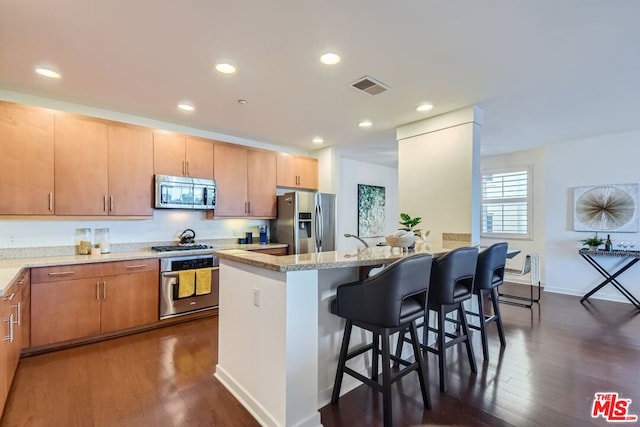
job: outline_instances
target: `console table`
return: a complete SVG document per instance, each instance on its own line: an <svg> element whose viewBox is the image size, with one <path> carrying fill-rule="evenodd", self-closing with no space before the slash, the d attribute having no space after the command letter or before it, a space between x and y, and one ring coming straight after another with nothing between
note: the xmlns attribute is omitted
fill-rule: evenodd
<svg viewBox="0 0 640 427"><path fill-rule="evenodd" d="M606 285L610 283L626 298L637 308L640 309L640 301L625 288L617 279L621 274L630 268L640 260L640 251L632 250L619 250L607 251L599 249L595 250L584 248L579 250L579 254L595 269L606 279L595 287L582 297L581 302L583 302ZM625 259L624 264L611 273L593 258L597 256L616 257Z"/></svg>

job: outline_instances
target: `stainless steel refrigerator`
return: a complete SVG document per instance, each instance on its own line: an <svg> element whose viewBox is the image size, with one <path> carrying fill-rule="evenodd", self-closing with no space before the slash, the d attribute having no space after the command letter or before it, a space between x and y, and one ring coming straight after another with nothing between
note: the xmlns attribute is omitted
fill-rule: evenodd
<svg viewBox="0 0 640 427"><path fill-rule="evenodd" d="M277 219L271 222L272 232L272 241L288 244L288 254L296 254L331 251L335 250L336 232L336 198L334 194L304 192L291 192L277 197Z"/></svg>

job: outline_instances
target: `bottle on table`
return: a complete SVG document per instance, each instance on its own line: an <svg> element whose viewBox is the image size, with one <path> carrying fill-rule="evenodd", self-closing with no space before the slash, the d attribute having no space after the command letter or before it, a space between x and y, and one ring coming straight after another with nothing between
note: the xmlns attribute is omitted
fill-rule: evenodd
<svg viewBox="0 0 640 427"><path fill-rule="evenodd" d="M605 242L605 251L612 251L612 241L610 239L610 235L607 235L607 238Z"/></svg>

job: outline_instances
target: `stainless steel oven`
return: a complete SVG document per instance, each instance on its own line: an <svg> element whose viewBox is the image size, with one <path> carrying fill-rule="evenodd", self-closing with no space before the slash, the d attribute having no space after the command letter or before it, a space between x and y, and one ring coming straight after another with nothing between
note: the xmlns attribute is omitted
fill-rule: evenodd
<svg viewBox="0 0 640 427"><path fill-rule="evenodd" d="M194 312L212 309L218 307L219 295L219 261L217 257L210 254L198 255L165 258L161 258L160 291L160 319L165 319ZM198 280L210 280L210 283L199 283Z"/></svg>

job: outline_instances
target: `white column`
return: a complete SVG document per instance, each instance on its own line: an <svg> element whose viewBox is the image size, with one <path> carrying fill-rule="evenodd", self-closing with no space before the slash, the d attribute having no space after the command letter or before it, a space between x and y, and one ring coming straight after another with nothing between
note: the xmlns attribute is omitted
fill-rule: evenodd
<svg viewBox="0 0 640 427"><path fill-rule="evenodd" d="M442 241L442 233L458 233L470 236L470 244L479 243L480 231L481 172L480 171L480 141L483 122L483 111L475 105L418 122L405 125L397 128L398 153L398 166L399 210L413 216L421 216L423 220L420 228L431 231L428 241L446 247L446 242Z"/></svg>

